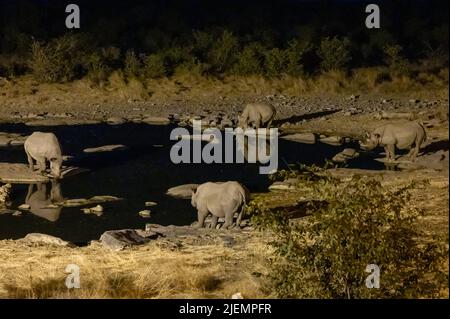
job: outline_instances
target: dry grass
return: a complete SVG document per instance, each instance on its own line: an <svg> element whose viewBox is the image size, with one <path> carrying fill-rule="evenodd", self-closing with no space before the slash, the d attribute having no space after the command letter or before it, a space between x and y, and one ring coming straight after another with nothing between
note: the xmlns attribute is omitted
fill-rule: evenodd
<svg viewBox="0 0 450 319"><path fill-rule="evenodd" d="M268 297L268 292L264 289L263 284L254 273L265 271L265 259L268 249L260 240L256 238L238 249L228 248L219 245L190 247L174 251L163 247L154 242L147 245L119 252L112 252L97 244L88 247L73 249L68 248L30 245L20 241L0 241L0 254L3 260L0 266L0 298L230 298L233 293L240 292L247 298L259 298ZM76 264L80 267L81 289L67 289L65 285L65 269L68 264Z"/></svg>

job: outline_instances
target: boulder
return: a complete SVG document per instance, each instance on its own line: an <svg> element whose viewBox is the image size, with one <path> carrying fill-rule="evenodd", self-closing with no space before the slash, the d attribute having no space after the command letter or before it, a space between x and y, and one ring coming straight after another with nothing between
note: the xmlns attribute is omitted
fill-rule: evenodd
<svg viewBox="0 0 450 319"><path fill-rule="evenodd" d="M33 243L49 244L54 245L66 247L75 247L75 245L74 244L67 241L65 241L60 238L53 236L45 234L39 233L31 233L26 235L23 239L25 241Z"/></svg>
<svg viewBox="0 0 450 319"><path fill-rule="evenodd" d="M127 121L123 118L119 117L111 117L106 120L106 122L107 124L112 125L120 125L125 123Z"/></svg>
<svg viewBox="0 0 450 319"><path fill-rule="evenodd" d="M136 230L130 229L126 229L122 230L113 230L107 231L102 234L100 238L100 242L106 247L110 248L111 250L118 251L131 246L144 244L150 241L150 239L157 237L157 234L151 235L148 237L144 237L139 234Z"/></svg>
<svg viewBox="0 0 450 319"><path fill-rule="evenodd" d="M340 145L342 144L343 140L343 138L339 136L330 136L322 138L320 140L321 144L322 143L335 146Z"/></svg>
<svg viewBox="0 0 450 319"><path fill-rule="evenodd" d="M316 142L316 138L314 134L312 133L296 133L294 134L288 134L290 135L281 136L281 138L286 140L293 141L306 144L313 144Z"/></svg>
<svg viewBox="0 0 450 319"><path fill-rule="evenodd" d="M89 148L84 149L83 152L88 153L96 153L105 152L120 151L125 150L128 148L124 145L118 144L114 145L106 145L97 147Z"/></svg>
<svg viewBox="0 0 450 319"><path fill-rule="evenodd" d="M355 158L359 156L359 154L355 149L349 148L345 148L344 150L335 155L332 159L332 161L340 163L344 163L351 159Z"/></svg>
<svg viewBox="0 0 450 319"><path fill-rule="evenodd" d="M158 117L151 116L143 118L141 122L144 123L152 125L167 125L171 122L170 121L168 118L164 117Z"/></svg>
<svg viewBox="0 0 450 319"><path fill-rule="evenodd" d="M36 171L31 172L27 164L17 163L0 163L0 181L7 183L35 183L46 182L50 181L50 175L43 175ZM63 166L61 172L62 179L63 178L88 171L89 170L76 167Z"/></svg>

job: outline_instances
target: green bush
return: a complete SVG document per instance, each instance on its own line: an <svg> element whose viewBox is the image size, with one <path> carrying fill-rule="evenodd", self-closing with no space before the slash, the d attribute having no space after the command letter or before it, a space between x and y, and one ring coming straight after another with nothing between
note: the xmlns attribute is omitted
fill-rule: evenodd
<svg viewBox="0 0 450 319"><path fill-rule="evenodd" d="M275 237L273 244L276 252L272 260L269 278L278 296L282 298L388 298L435 297L448 283L448 275L439 268L448 252L444 245L435 240L419 241L420 235L416 227L417 219L423 212L410 206L410 191L415 185L411 184L401 188L385 190L379 181L355 177L347 182L341 182L330 177L323 177L316 181L303 182L310 189L304 193L309 198L305 204L310 215L299 221L289 221L287 214L282 212L274 213L257 203L252 203L248 210L255 216L251 219L264 229L270 229ZM368 264L377 264L380 269L380 287L371 289L366 287L366 279L369 274L365 271Z"/></svg>
<svg viewBox="0 0 450 319"><path fill-rule="evenodd" d="M167 75L167 68L165 62L164 56L161 54L151 54L144 58L144 66L143 71L146 78L159 78L163 77Z"/></svg>
<svg viewBox="0 0 450 319"><path fill-rule="evenodd" d="M263 72L263 68L262 66L264 57L263 56L264 48L258 43L252 43L245 46L242 51L238 52L236 56L236 61L232 68L232 73L239 75L261 75Z"/></svg>
<svg viewBox="0 0 450 319"><path fill-rule="evenodd" d="M87 76L91 83L95 85L102 85L107 82L110 75L116 70L120 70L121 60L121 53L119 48L113 47L107 47L95 51L87 56L84 60L83 66L87 72Z"/></svg>
<svg viewBox="0 0 450 319"><path fill-rule="evenodd" d="M273 48L273 49L266 51L265 54L264 64L265 68L265 72L268 77L275 77L279 76L286 71L286 55L284 50L281 50L277 48Z"/></svg>
<svg viewBox="0 0 450 319"><path fill-rule="evenodd" d="M136 77L134 78L139 78L142 74L141 70L142 68L142 63L138 56L136 56L135 52L132 50L128 50L125 55L124 68L124 73L126 77L131 78Z"/></svg>
<svg viewBox="0 0 450 319"><path fill-rule="evenodd" d="M211 66L213 73L223 73L229 70L235 61L235 57L237 52L238 45L238 41L236 37L229 31L225 30L217 41L214 42L211 48L208 53L208 62Z"/></svg>
<svg viewBox="0 0 450 319"><path fill-rule="evenodd" d="M80 56L81 46L81 42L78 36L71 34L66 34L47 43L45 43L33 40L31 46L31 57L29 65L33 73L33 75L39 82L65 82L70 81L80 75L81 61Z"/></svg>
<svg viewBox="0 0 450 319"><path fill-rule="evenodd" d="M385 61L389 68L390 72L395 75L410 75L411 69L408 61L400 54L403 49L400 45L392 44L384 46Z"/></svg>
<svg viewBox="0 0 450 319"><path fill-rule="evenodd" d="M350 42L348 38L343 38L342 40L336 37L330 38L326 36L321 42L317 52L318 56L322 59L321 66L323 71L337 70L341 70L346 68L351 59L350 48Z"/></svg>
<svg viewBox="0 0 450 319"><path fill-rule="evenodd" d="M297 76L305 74L305 69L304 65L306 61L307 56L312 52L312 46L308 43L303 43L297 40L292 40L288 42L288 47L285 51L286 65L286 73L293 76Z"/></svg>

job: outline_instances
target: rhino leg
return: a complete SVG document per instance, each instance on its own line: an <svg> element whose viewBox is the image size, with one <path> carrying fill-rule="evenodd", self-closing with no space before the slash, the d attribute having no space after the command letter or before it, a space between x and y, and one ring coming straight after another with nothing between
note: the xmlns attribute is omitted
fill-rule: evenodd
<svg viewBox="0 0 450 319"><path fill-rule="evenodd" d="M394 161L395 159L395 145L391 144L387 145L386 145L385 149L386 157L387 160L391 160Z"/></svg>
<svg viewBox="0 0 450 319"><path fill-rule="evenodd" d="M218 221L218 216L212 215L210 227L212 229L216 229L216 228Z"/></svg>
<svg viewBox="0 0 450 319"><path fill-rule="evenodd" d="M232 211L228 213L225 216L225 222L222 227L222 228L227 229L228 229L232 226L233 222L234 212Z"/></svg>
<svg viewBox="0 0 450 319"><path fill-rule="evenodd" d="M202 210L198 210L198 223L193 227L198 228L203 228L204 226L204 222L209 212L207 211Z"/></svg>
<svg viewBox="0 0 450 319"><path fill-rule="evenodd" d="M45 158L41 159L38 159L37 161L40 172L43 174L46 172L46 163Z"/></svg>
<svg viewBox="0 0 450 319"><path fill-rule="evenodd" d="M27 158L29 165L29 169L32 171L34 171L34 164L33 159L30 154L26 151Z"/></svg>

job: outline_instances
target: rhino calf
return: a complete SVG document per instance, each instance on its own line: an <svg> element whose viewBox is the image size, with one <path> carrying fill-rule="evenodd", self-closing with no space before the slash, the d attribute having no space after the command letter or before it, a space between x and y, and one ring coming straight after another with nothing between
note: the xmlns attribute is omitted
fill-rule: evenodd
<svg viewBox="0 0 450 319"><path fill-rule="evenodd" d="M273 120L276 114L276 110L272 105L265 103L251 103L246 105L242 113L238 118L238 126L245 129L251 124L257 129L263 127L270 128Z"/></svg>
<svg viewBox="0 0 450 319"><path fill-rule="evenodd" d="M204 227L205 218L211 213L212 215L211 228L215 228L219 218L225 218L225 222L223 228L228 229L233 223L233 218L235 213L238 212L238 216L236 222L236 227L239 228L245 206L248 202L249 198L248 190L238 182L233 181L221 182L216 183L212 182L208 182L200 185L195 189L192 190L191 205L197 209L198 215L198 222L196 226L198 228Z"/></svg>
<svg viewBox="0 0 450 319"><path fill-rule="evenodd" d="M57 138L53 133L34 132L25 140L24 145L25 151L27 155L29 166L32 171L34 170L34 164L33 159L36 160L38 167L42 174L44 174L46 170L46 162L49 161L52 175L57 178L61 178L62 154L61 147Z"/></svg>
<svg viewBox="0 0 450 319"><path fill-rule="evenodd" d="M386 160L395 160L395 148L402 149L411 149L407 156L414 160L418 154L422 144L426 139L426 132L422 124L417 122L410 122L403 124L387 124L375 129L372 133L367 135L366 141L360 143L361 148L367 150L371 150L378 146L383 146L386 154Z"/></svg>

